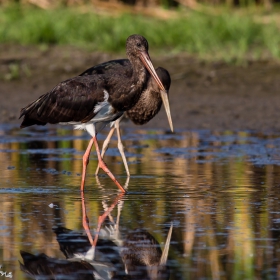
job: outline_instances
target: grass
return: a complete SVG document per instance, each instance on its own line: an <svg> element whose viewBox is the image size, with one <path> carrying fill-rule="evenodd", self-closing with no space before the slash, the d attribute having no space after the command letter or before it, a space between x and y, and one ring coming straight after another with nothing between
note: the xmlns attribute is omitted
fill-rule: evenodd
<svg viewBox="0 0 280 280"><path fill-rule="evenodd" d="M79 13L75 9L67 8L51 10L44 10L32 7L10 6L0 8L0 43L35 44L65 44L89 48L91 50L114 52L124 51L126 38L131 34L139 33L147 38L154 52L171 53L185 52L196 55L201 58L230 61L241 61L245 59L261 59L265 58L280 59L280 33L278 27L272 22L265 24L255 20L249 12L244 14L225 10L214 15L198 12L178 12L178 16L165 20L147 17L124 14L115 17L95 14L91 12L85 13Z"/></svg>

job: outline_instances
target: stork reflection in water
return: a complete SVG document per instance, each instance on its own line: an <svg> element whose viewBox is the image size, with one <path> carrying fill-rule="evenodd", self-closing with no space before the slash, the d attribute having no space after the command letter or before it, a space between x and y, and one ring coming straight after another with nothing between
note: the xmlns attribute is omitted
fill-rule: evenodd
<svg viewBox="0 0 280 280"><path fill-rule="evenodd" d="M44 254L35 255L21 251L23 261L20 265L22 270L36 279L70 279L131 279L152 280L169 279L169 270L167 264L167 260L173 226L171 225L168 233L163 251L162 251L158 242L149 232L144 229L136 229L131 231L122 238L122 234L111 231L119 230L119 226L115 227L106 227L101 230L101 225L115 207L122 200L123 194L119 194L110 206L105 206L105 212L98 220L98 228L93 239L89 227L85 227L87 235L62 227L58 227L54 229L60 248L66 259L62 259L52 258ZM83 205L83 215L85 209L85 205ZM120 206L117 211L122 211ZM81 192L82 198L85 193ZM86 203L83 198L82 204Z"/></svg>

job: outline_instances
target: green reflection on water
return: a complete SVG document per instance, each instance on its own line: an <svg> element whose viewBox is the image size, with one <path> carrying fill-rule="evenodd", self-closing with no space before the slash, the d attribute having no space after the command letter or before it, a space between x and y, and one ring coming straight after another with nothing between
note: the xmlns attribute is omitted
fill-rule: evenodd
<svg viewBox="0 0 280 280"><path fill-rule="evenodd" d="M132 138L124 141L128 154L129 168L132 175L128 187L129 193L122 201L121 209L115 208L111 214L115 220L120 210L120 230L123 235L130 229L138 227L145 228L162 244L165 240L170 222L174 222L171 248L169 253L172 270L171 279L251 279L278 278L279 241L277 236L280 220L280 195L277 189L280 181L279 163L267 164L267 152L256 154L250 149L258 144L256 150L273 145L275 156L279 149L276 135L271 136L272 143L262 142L270 137L266 135L253 135L247 132L216 132L205 134L198 132L183 132L174 136L166 135L161 131L131 130ZM59 128L36 133L42 136L40 140L27 133L24 141L9 141L0 143L1 194L0 199L0 264L4 264L5 270L13 272L14 279L27 279L19 269L18 260L22 260L18 250L24 250L33 254L42 253L52 257L65 258L59 249L52 227L59 225L75 230L83 230L81 203L79 188L82 156L88 142L81 131L75 131ZM99 176L99 183L93 175L97 165L95 152L93 150L88 170L85 198L91 229L97 226L98 216L102 214L114 199L118 191L113 182L104 175ZM118 152L114 149L105 159L109 167L123 185L126 180L126 174ZM259 156L264 164L256 164L251 161ZM109 146L117 147L116 137ZM3 131L8 137L12 131ZM13 129L13 135L17 137L17 131ZM52 202L56 207L50 208ZM52 141L50 137L58 137Z"/></svg>

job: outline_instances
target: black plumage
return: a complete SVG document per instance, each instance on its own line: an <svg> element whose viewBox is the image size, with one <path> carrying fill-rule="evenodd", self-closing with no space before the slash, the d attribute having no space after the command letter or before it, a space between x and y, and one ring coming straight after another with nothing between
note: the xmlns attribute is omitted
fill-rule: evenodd
<svg viewBox="0 0 280 280"><path fill-rule="evenodd" d="M162 99L160 94L160 90L158 86L155 82L153 78L150 77L147 84L147 88L144 90L136 104L130 109L126 111L126 114L133 123L137 125L142 125L147 123L157 115L161 108L162 104ZM156 72L162 83L166 91L168 92L171 84L171 79L168 71L161 67L156 68Z"/></svg>
<svg viewBox="0 0 280 280"><path fill-rule="evenodd" d="M130 109L126 110L126 114L132 122L138 125L142 125L148 122L160 111L162 104L162 99L160 93L160 89L158 85L151 75L149 76L147 86L143 88L143 91L138 100ZM128 59L119 59L117 60L113 60L91 67L79 75L82 76L87 76L99 74L107 74L122 73L123 76L129 77L132 75L133 71L132 65ZM168 71L162 67L157 67L156 72L164 87L168 93L171 83L170 75Z"/></svg>
<svg viewBox="0 0 280 280"><path fill-rule="evenodd" d="M133 69L129 59L115 59L117 60L112 60L93 66L89 68L79 75L80 76L96 75L97 74L121 73L126 76L129 77L132 75Z"/></svg>
<svg viewBox="0 0 280 280"><path fill-rule="evenodd" d="M147 83L147 87L143 91L139 99L135 105L130 109L125 112L126 116L136 125L141 125L145 124L155 117L156 114L160 111L162 104L162 93L155 80L150 76ZM128 60L118 60L112 61L101 65L96 66L97 72L116 71L122 71L129 74L131 70L131 66ZM115 128L117 129L118 141L118 147L122 157L125 167L127 175L130 176L129 170L123 147L121 140L119 127L120 117L115 123L108 135L103 144L101 155L103 157L108 147L110 140ZM156 72L162 83L168 94L171 83L171 79L168 71L161 67L156 68ZM88 70L83 73L83 74L87 75L94 72L95 67L93 67ZM98 166L95 174L97 175L99 170Z"/></svg>
<svg viewBox="0 0 280 280"><path fill-rule="evenodd" d="M148 43L146 39L139 35L133 35L128 38L126 46L130 64L130 68L129 75L124 71L97 72L90 75L82 75L72 78L60 83L49 92L43 95L21 110L20 118L24 116L21 128L35 124L57 123L70 122L89 122L95 115L93 108L100 102L104 102L104 90L108 91L109 97L108 102L112 105L114 109L123 112L133 107L140 97L143 89L146 85L149 75L143 63L140 59L143 59L141 55L146 58L148 57Z"/></svg>
<svg viewBox="0 0 280 280"><path fill-rule="evenodd" d="M20 117L25 116L20 127L22 128L36 124L39 125L44 125L48 123L53 124L61 123L78 122L86 123L86 122L91 120L96 114L93 109L97 103L104 101L104 94L102 90L102 84L105 82L104 77L100 76L88 77L82 77L78 76L60 83L49 92L43 95L26 107L22 109Z"/></svg>
<svg viewBox="0 0 280 280"><path fill-rule="evenodd" d="M133 35L127 38L126 49L127 54L132 70L128 76L122 71L101 74L83 75L72 78L60 83L49 92L43 95L33 102L21 110L20 118L23 117L21 128L33 125L44 125L48 123L56 124L57 123L67 124L68 123L76 125L76 128L82 129L86 129L92 137L83 158L83 170L81 186L81 190L84 190L86 167L88 163L90 151L93 144L94 144L98 155L99 165L111 178L123 193L125 191L107 167L101 158L96 138L97 131L95 125L102 123L101 127L106 124L117 119L126 111L133 107L138 101L143 90L147 85L148 78L152 75L162 92L164 88L154 69L148 53L148 43L146 39L139 35Z"/></svg>

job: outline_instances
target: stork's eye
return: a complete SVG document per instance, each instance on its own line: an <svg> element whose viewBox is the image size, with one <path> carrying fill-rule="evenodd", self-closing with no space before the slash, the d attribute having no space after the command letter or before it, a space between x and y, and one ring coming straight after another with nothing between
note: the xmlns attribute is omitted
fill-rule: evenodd
<svg viewBox="0 0 280 280"><path fill-rule="evenodd" d="M138 46L136 47L141 47L141 43L138 42L136 45Z"/></svg>

